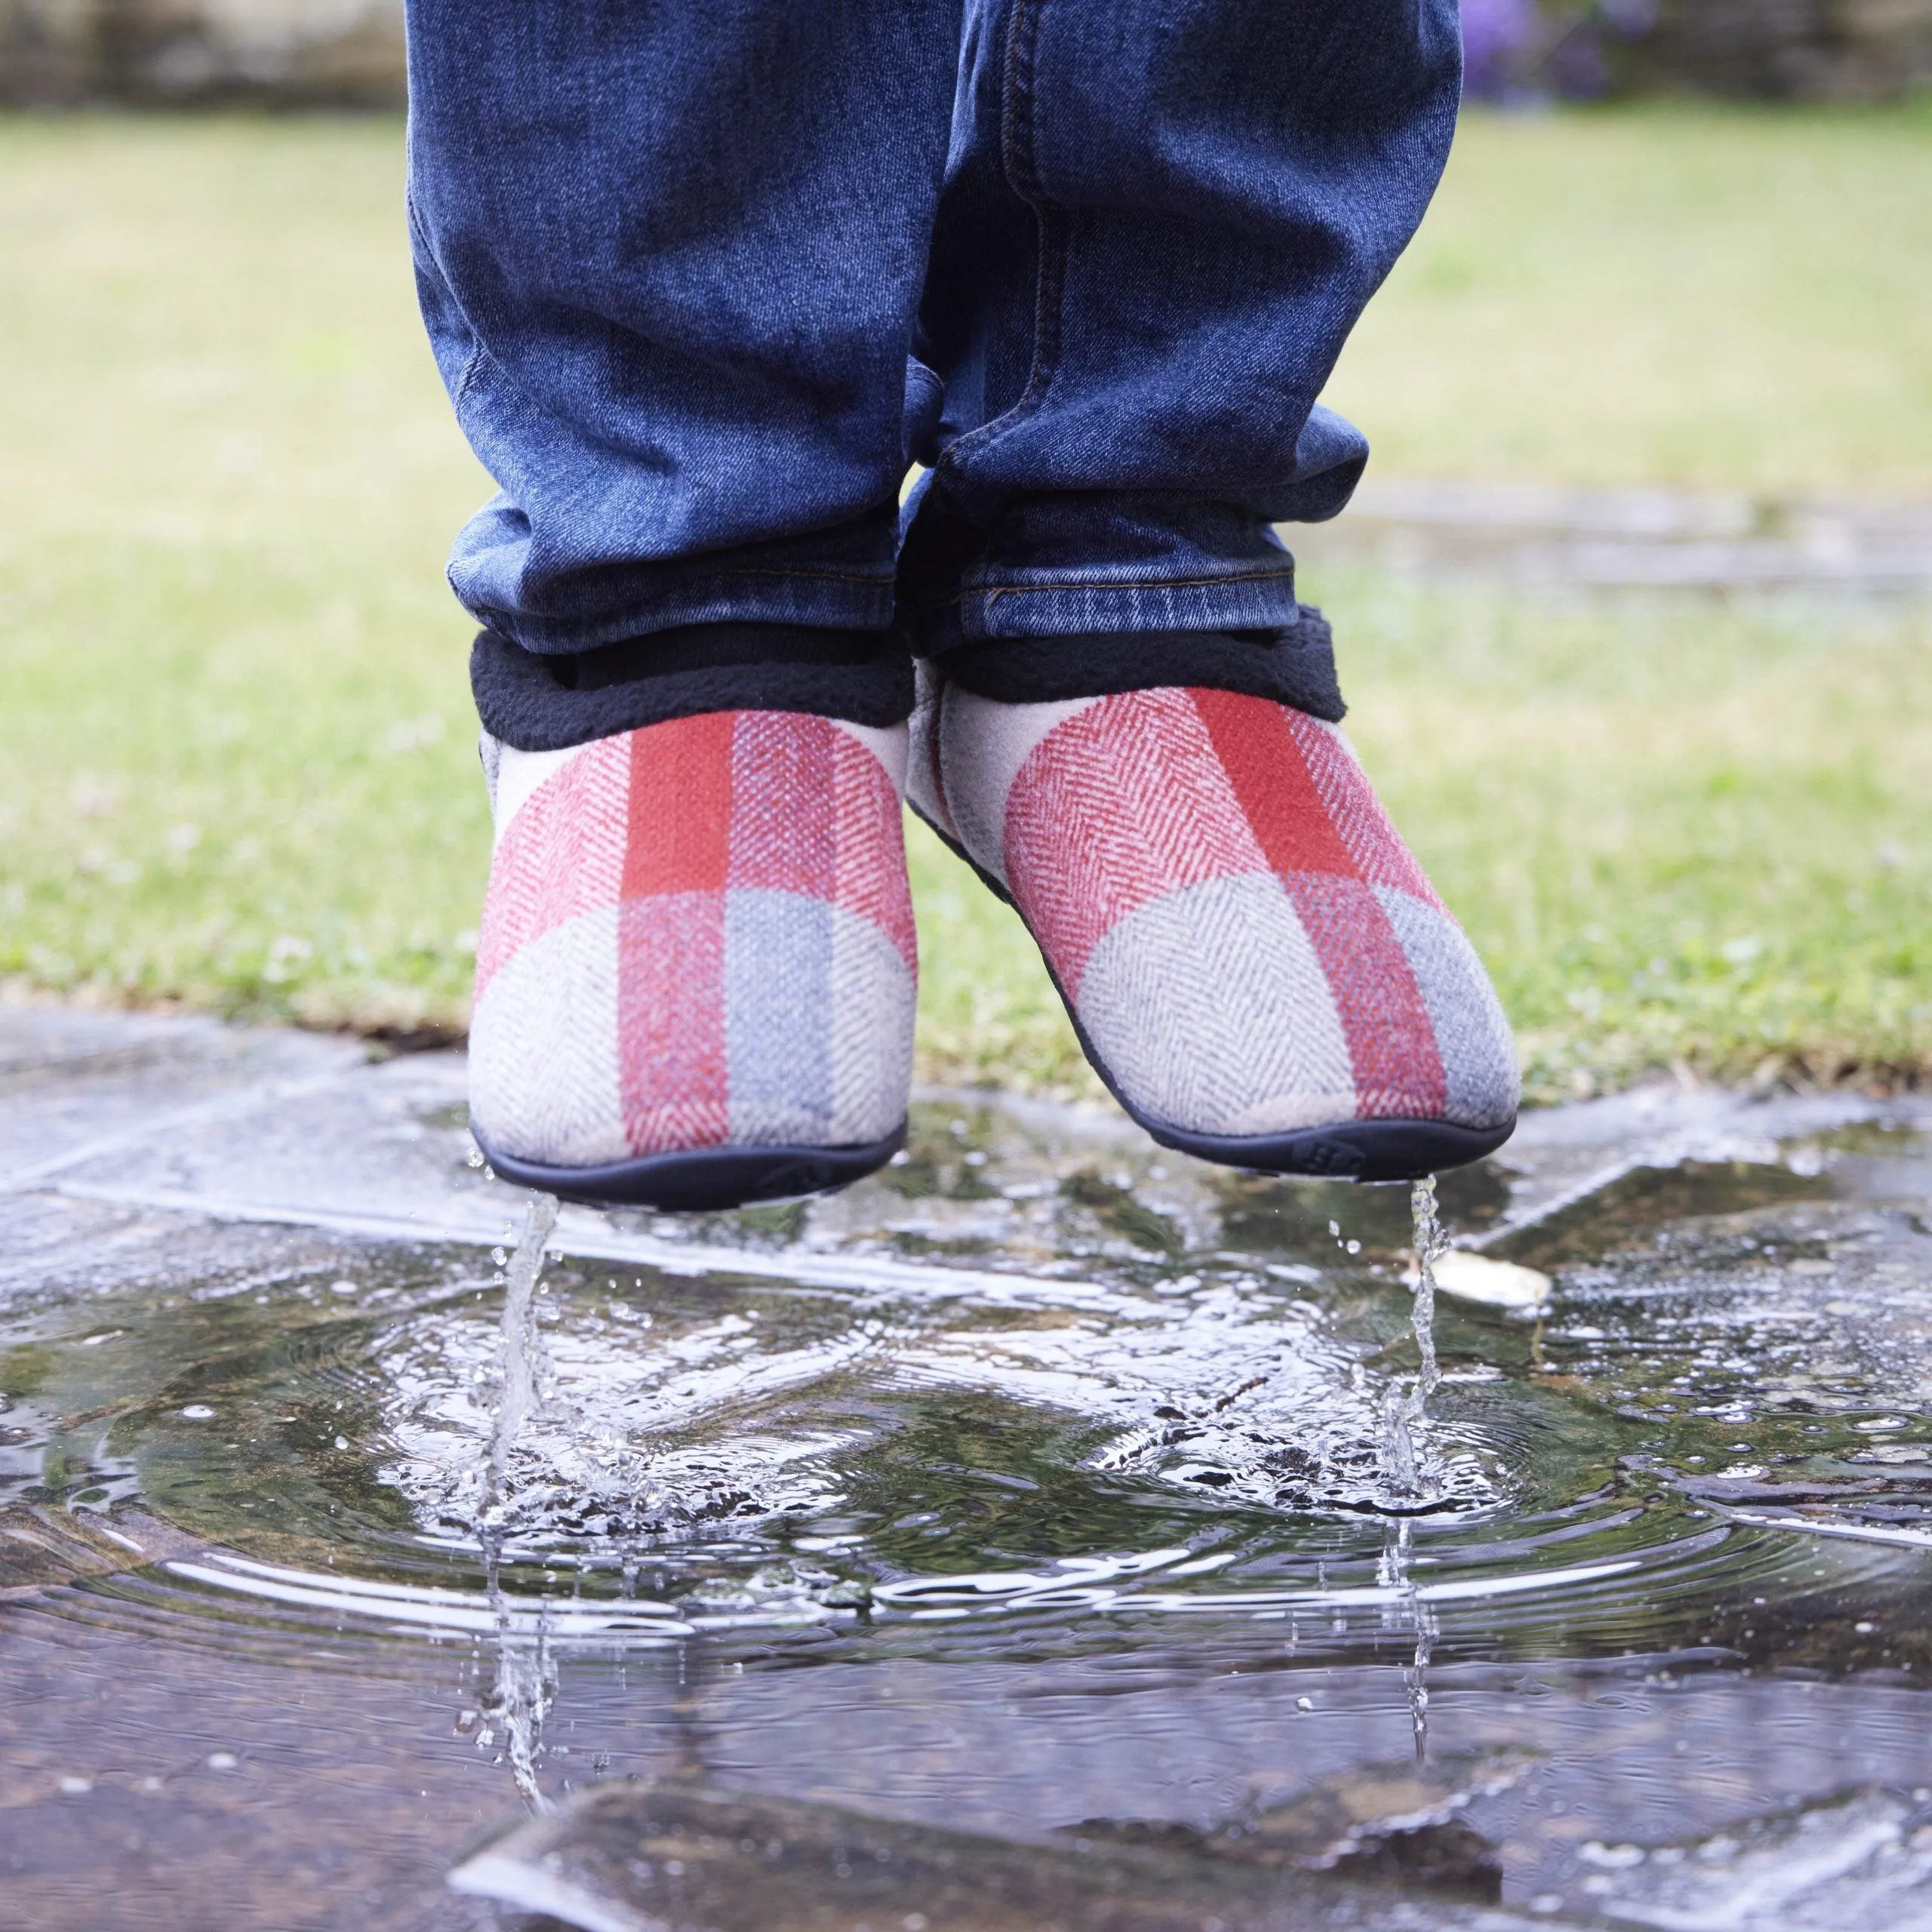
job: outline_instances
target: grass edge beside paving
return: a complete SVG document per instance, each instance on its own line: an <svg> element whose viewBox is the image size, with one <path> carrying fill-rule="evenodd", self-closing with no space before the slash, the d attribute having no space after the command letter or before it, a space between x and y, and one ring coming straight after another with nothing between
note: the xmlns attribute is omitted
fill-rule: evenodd
<svg viewBox="0 0 1932 1932"><path fill-rule="evenodd" d="M1594 598L1566 608L1493 585L1429 590L1361 571L1330 573L1324 593L1342 627L1352 733L1395 817L1490 961L1515 1019L1531 1100L1574 1099L1654 1077L1889 1091L1924 1084L1932 1038L1932 818L1921 772L1932 770L1932 608L1743 607L1681 596ZM313 785L273 756L229 777L243 796L288 796L289 857L240 857L249 839L177 839L177 812L212 817L205 792L162 790L161 836L76 854L89 868L41 884L74 891L77 938L100 947L139 923L100 916L123 892L158 892L155 915L186 931L269 896L265 875L335 857L331 820L305 846L300 829L337 788L352 794L349 829L369 816L352 794L380 786L419 897L441 900L440 942L402 931L388 964L328 946L260 923L238 953L201 955L198 983L135 937L131 970L41 973L85 1003L197 1011L358 1032L392 1048L460 1038L474 920L484 868L481 796L460 685L446 694L451 728L409 726L406 752L345 746L340 728L321 730L314 755L338 763ZM1071 1097L1098 1095L1025 930L925 829L908 819L922 951L920 1077ZM115 806L84 828L112 841ZM1807 914L1796 934L1780 929L1794 905ZM325 688L303 703L312 715L332 702ZM186 893L204 909L190 918L172 896Z"/></svg>

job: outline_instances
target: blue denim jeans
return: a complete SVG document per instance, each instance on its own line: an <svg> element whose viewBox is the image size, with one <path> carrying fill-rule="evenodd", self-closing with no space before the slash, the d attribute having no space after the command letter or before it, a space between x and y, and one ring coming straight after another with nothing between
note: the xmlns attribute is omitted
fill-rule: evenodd
<svg viewBox="0 0 1932 1932"><path fill-rule="evenodd" d="M922 651L1079 636L1268 631L1297 623L1293 563L1270 526L1339 511L1367 458L1359 432L1316 401L1349 328L1419 221L1447 154L1460 83L1455 0L410 0L410 216L423 309L462 429L501 488L456 541L451 583L478 620L522 653L571 654L720 625L891 635ZM928 469L903 518L901 491L911 463Z"/></svg>

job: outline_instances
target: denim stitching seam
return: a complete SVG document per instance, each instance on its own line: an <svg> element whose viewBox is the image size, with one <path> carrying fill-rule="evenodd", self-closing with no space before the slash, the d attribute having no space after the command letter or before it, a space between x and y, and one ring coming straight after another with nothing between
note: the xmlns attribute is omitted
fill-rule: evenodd
<svg viewBox="0 0 1932 1932"><path fill-rule="evenodd" d="M472 347L450 389L452 408L458 410L481 374L483 366L487 361L493 361L481 337L472 328Z"/></svg>
<svg viewBox="0 0 1932 1932"><path fill-rule="evenodd" d="M866 575L828 571L746 566L696 576L669 587L675 592L685 592L712 585L728 584L739 579L753 578L829 583L874 589L891 589L894 579L887 574ZM468 606L473 616L493 629L498 629L497 619L517 620L521 614L482 604Z"/></svg>
<svg viewBox="0 0 1932 1932"><path fill-rule="evenodd" d="M1161 577L1134 580L1069 580L1040 583L1014 583L964 586L952 601L963 602L975 596L983 597L989 605L1005 596L1039 592L1100 592L1204 587L1294 578L1294 568L1290 567L1183 577Z"/></svg>
<svg viewBox="0 0 1932 1932"><path fill-rule="evenodd" d="M1293 579L1295 570L1291 566L1255 571L1192 577L1088 581L1068 580L1042 583L964 586L946 597L922 601L922 608L946 608L961 605L973 599L984 599L989 607L1004 596L1035 592L1077 592L1155 590L1180 588L1217 587L1229 584Z"/></svg>
<svg viewBox="0 0 1932 1932"><path fill-rule="evenodd" d="M434 274L451 304L461 317L470 339L470 349L448 391L454 410L471 387L485 352L481 334L458 300L438 256L414 192L413 183L406 182L404 200L406 226L423 261Z"/></svg>
<svg viewBox="0 0 1932 1932"><path fill-rule="evenodd" d="M894 578L885 574L870 574L754 566L745 566L694 576L668 586L672 590L683 592L709 585L731 583L741 578L760 578L831 583L862 586L875 589L891 588ZM480 605L474 608L481 612L493 608Z"/></svg>
<svg viewBox="0 0 1932 1932"><path fill-rule="evenodd" d="M1032 352L1026 384L1016 401L999 416L958 438L940 457L935 467L937 481L948 470L961 467L961 451L968 454L1039 409L1054 374L1060 343L1066 235L1062 212L1049 202L1038 178L1035 129L1036 49L1041 0L1015 0L1002 79L1001 159L1004 174L1014 192L1035 214L1039 261L1036 273Z"/></svg>

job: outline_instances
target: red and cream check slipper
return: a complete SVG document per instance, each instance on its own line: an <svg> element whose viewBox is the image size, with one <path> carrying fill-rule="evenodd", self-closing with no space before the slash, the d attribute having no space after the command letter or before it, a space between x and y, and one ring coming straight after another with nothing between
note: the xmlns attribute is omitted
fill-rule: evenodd
<svg viewBox="0 0 1932 1932"><path fill-rule="evenodd" d="M1339 730L1270 699L1175 686L1056 703L1001 704L927 675L915 728L910 801L1018 912L1040 946L1092 1064L1128 1112L1161 1143L1217 1162L1268 1171L1381 1180L1411 1178L1481 1158L1513 1129L1518 1088L1509 1029L1478 958L1395 831Z"/></svg>
<svg viewBox="0 0 1932 1932"><path fill-rule="evenodd" d="M528 753L484 740L497 834L479 943L469 1057L472 1131L490 1164L506 1179L573 1199L676 1209L719 1208L843 1185L884 1163L903 1140L911 1075L916 954L900 820L906 728L871 729L803 713L738 710L688 716L555 752Z"/></svg>

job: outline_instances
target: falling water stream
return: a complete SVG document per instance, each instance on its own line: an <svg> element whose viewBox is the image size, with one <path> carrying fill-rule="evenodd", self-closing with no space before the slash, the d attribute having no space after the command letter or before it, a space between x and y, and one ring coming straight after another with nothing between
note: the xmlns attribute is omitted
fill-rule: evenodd
<svg viewBox="0 0 1932 1932"><path fill-rule="evenodd" d="M489 1440L485 1486L478 1527L484 1531L500 1512L512 1451L540 1398L543 1362L542 1335L537 1314L536 1292L549 1239L555 1224L560 1204L553 1195L540 1193L531 1196L519 1242L505 1263L503 1303L501 1319L501 1381Z"/></svg>
<svg viewBox="0 0 1932 1932"><path fill-rule="evenodd" d="M491 1721L478 1735L478 1749L488 1749L501 1732L503 1753L518 1794L533 1810L542 1810L546 1804L537 1780L543 1724L557 1686L546 1621L540 1615L534 1638L518 1632L515 1611L502 1587L504 1505L512 1454L522 1429L540 1404L543 1367L543 1340L536 1291L560 1204L555 1196L537 1192L531 1197L518 1243L506 1262L500 1331L500 1380L488 1442L475 1529L483 1558L485 1591L497 1626L497 1681L484 1708Z"/></svg>
<svg viewBox="0 0 1932 1932"><path fill-rule="evenodd" d="M1436 1626L1433 1609L1418 1595L1411 1574L1414 1527L1411 1509L1429 1499L1430 1487L1419 1452L1417 1432L1426 1417L1427 1403L1441 1380L1435 1340L1436 1263L1448 1245L1438 1216L1435 1177L1431 1174L1413 1183L1410 1191L1415 1271L1411 1315L1419 1369L1407 1386L1392 1380L1384 1407L1383 1472L1386 1490L1398 1515L1389 1527L1377 1581L1385 1588L1401 1593L1403 1611L1414 1634L1414 1652L1403 1674L1417 1761L1426 1758L1428 1690L1426 1677Z"/></svg>
<svg viewBox="0 0 1932 1932"><path fill-rule="evenodd" d="M1388 1491L1395 1507L1426 1502L1429 1494L1416 1434L1441 1380L1435 1339L1435 1263L1447 1246L1438 1215L1435 1177L1432 1175L1414 1182L1410 1195L1416 1275L1411 1318L1419 1360L1418 1371L1405 1387L1399 1380L1392 1381L1384 1407L1383 1466Z"/></svg>

